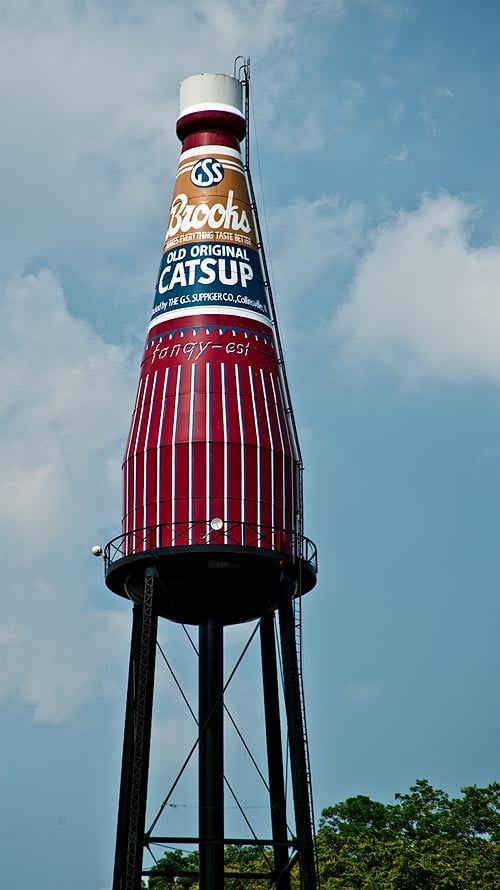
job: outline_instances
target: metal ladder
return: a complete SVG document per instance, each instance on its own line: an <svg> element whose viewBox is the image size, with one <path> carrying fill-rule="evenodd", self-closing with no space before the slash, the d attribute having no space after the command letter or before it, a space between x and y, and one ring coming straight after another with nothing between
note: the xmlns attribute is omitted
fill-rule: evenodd
<svg viewBox="0 0 500 890"><path fill-rule="evenodd" d="M314 855L318 885L319 889L319 864L316 840L316 835L311 772L309 743L307 729L307 724L304 689L303 672L302 610L302 599L300 595L295 598L293 603L295 627L295 634L297 657L301 714L302 718L301 722L303 730L303 735L309 804L310 823L314 849Z"/></svg>
<svg viewBox="0 0 500 890"><path fill-rule="evenodd" d="M250 168L250 148L249 144L250 122L249 84L250 78L250 59L244 59L239 69L244 89L246 130L245 157L244 167L248 184L252 211L254 216L258 245L261 250L261 257L264 274L264 284L269 304L277 344L280 367L286 403L285 407L291 423L297 456L298 490L298 508L296 512L296 539L295 558L300 558L303 538L303 465L295 418L292 406L284 359L282 344L278 326L268 267L263 246L263 238ZM301 590L293 600L294 639L298 672L298 691L301 731L304 749L309 819L309 826L313 842L313 851L316 876L316 887L320 889L319 866L316 843L310 759L306 717L302 662L302 617Z"/></svg>

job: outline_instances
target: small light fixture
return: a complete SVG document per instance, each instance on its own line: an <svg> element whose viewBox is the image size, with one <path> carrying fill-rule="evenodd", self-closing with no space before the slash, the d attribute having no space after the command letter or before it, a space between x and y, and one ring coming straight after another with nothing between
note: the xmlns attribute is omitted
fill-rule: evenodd
<svg viewBox="0 0 500 890"><path fill-rule="evenodd" d="M222 529L223 525L223 521L221 518L215 517L210 522L211 529L214 531L219 531Z"/></svg>

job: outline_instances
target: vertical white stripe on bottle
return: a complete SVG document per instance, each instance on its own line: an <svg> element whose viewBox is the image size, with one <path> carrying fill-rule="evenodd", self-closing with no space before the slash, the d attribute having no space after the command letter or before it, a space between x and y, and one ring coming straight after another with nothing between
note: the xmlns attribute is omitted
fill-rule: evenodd
<svg viewBox="0 0 500 890"><path fill-rule="evenodd" d="M166 396L169 373L169 366L165 370L164 382L162 396L162 402L156 449L157 464L156 483L157 481L156 494L156 523L157 527L156 536L156 543L157 547L161 546L161 532L160 528L161 520L161 471L162 467L161 456L161 443L163 428L166 403Z"/></svg>
<svg viewBox="0 0 500 890"><path fill-rule="evenodd" d="M142 428L142 421L149 380L149 374L147 374L145 378L140 410L133 450L133 532L135 533L134 537L133 550L135 553L137 540L141 541L141 535L137 538L137 531L141 531L137 527L137 494L137 447L139 435Z"/></svg>
<svg viewBox="0 0 500 890"><path fill-rule="evenodd" d="M171 466L171 512L172 534L172 546L175 546L175 532L176 510L176 442L178 423L180 386L182 371L182 366L178 364L175 397L173 423L172 431Z"/></svg>
<svg viewBox="0 0 500 890"><path fill-rule="evenodd" d="M236 363L235 368L235 376L237 399L238 417L240 440L240 461L241 465L240 469L241 473L240 506L241 532L241 543L245 544L245 530L244 526L245 522L245 441L243 421L243 412L241 400L240 382L239 375L239 367Z"/></svg>
<svg viewBox="0 0 500 890"><path fill-rule="evenodd" d="M260 372L261 384L262 388L266 418L270 444L270 457L271 479L271 512L273 531L271 531L271 544L273 550L274 548L274 537L273 533L274 529L274 502L275 498L274 491L274 443L273 434L270 421L268 404L267 393L263 369L261 367Z"/></svg>
<svg viewBox="0 0 500 890"><path fill-rule="evenodd" d="M226 392L226 371L225 364L221 362L221 399L222 409L223 431L223 510L224 532L224 542L227 543L228 539L228 533L227 529L228 519L228 438L227 415Z"/></svg>
<svg viewBox="0 0 500 890"><path fill-rule="evenodd" d="M290 491L290 512L292 529L295 529L295 516L296 506L295 502L296 482L296 469L298 462L298 454L294 435L286 407L287 403L284 397L284 391L282 377L280 372L277 381L281 403L284 413L286 444L288 449L288 453L291 457L290 478L290 483L289 487Z"/></svg>
<svg viewBox="0 0 500 890"><path fill-rule="evenodd" d="M261 452L259 425L253 380L253 370L250 365L248 369L254 418L257 446L257 490L256 494L257 498L257 546L260 546L261 532L261 481L260 458L260 450Z"/></svg>
<svg viewBox="0 0 500 890"><path fill-rule="evenodd" d="M145 439L144 446L143 479L143 525L148 528L152 523L148 522L147 503L147 476L148 454L148 447L152 414L154 406L154 401L158 372L155 371L153 379L148 416ZM148 549L149 543L147 536L145 532L143 542L144 546L143 549Z"/></svg>
<svg viewBox="0 0 500 890"><path fill-rule="evenodd" d="M282 461L282 529L286 530L286 471L285 448L282 428L281 425L281 419L277 395L273 375L271 371L269 373L276 409L276 415L281 447Z"/></svg>
<svg viewBox="0 0 500 890"><path fill-rule="evenodd" d="M189 417L188 450L188 521L189 525L188 538L188 543L193 544L193 472L194 474L193 462L194 417L195 392L196 370L196 364L192 364L191 369L190 398Z"/></svg>
<svg viewBox="0 0 500 890"><path fill-rule="evenodd" d="M210 393L210 363L206 363L206 405L205 428L205 461L206 483L206 514L207 528L206 537L207 543L210 543L210 520L211 516L210 501L210 494L211 490L210 481L210 467L211 445L210 441L211 427L211 421L210 412L211 408Z"/></svg>
<svg viewBox="0 0 500 890"><path fill-rule="evenodd" d="M143 379L140 377L132 417L132 421L126 446L123 466L124 466L124 532L127 533L131 530L130 497L129 482L129 462L133 436L137 426L137 409L142 390L143 383ZM126 553L128 554L128 541L127 543Z"/></svg>

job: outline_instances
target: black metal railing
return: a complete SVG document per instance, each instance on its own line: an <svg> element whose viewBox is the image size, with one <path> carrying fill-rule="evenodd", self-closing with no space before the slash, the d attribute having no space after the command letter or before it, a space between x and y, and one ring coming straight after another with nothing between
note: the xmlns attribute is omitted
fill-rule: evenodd
<svg viewBox="0 0 500 890"><path fill-rule="evenodd" d="M214 524L213 520L194 520L165 523L127 531L111 540L104 549L105 570L121 558L167 548L208 545L256 548L275 551L290 559L299 559L305 561L316 574L317 570L317 548L312 540L296 532L280 528L245 522L231 522Z"/></svg>

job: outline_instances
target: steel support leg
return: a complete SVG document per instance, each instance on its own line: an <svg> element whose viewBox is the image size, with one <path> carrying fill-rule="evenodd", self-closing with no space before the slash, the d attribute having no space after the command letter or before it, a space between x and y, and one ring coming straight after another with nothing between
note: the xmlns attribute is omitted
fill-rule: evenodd
<svg viewBox="0 0 500 890"><path fill-rule="evenodd" d="M284 692L289 738L292 781L298 848L301 890L317 890L318 885L314 843L308 764L306 752L306 729L302 701L293 606L294 579L286 575L282 578L279 605L279 619L284 677Z"/></svg>
<svg viewBox="0 0 500 890"><path fill-rule="evenodd" d="M290 890L289 854L286 844L288 836L287 827L280 717L279 694L275 638L274 613L262 616L260 627L261 654L268 768L271 814L272 837L275 843L274 850L275 884L276 890Z"/></svg>
<svg viewBox="0 0 500 890"><path fill-rule="evenodd" d="M210 620L199 627L199 726L200 730L199 753L199 890L222 890L224 883L224 810L223 707L223 625L219 622Z"/></svg>
<svg viewBox="0 0 500 890"><path fill-rule="evenodd" d="M143 854L153 695L158 615L157 600L157 579L156 568L147 568L145 574L144 598L142 605L134 605L122 763L117 833L113 885L113 890L140 890Z"/></svg>

